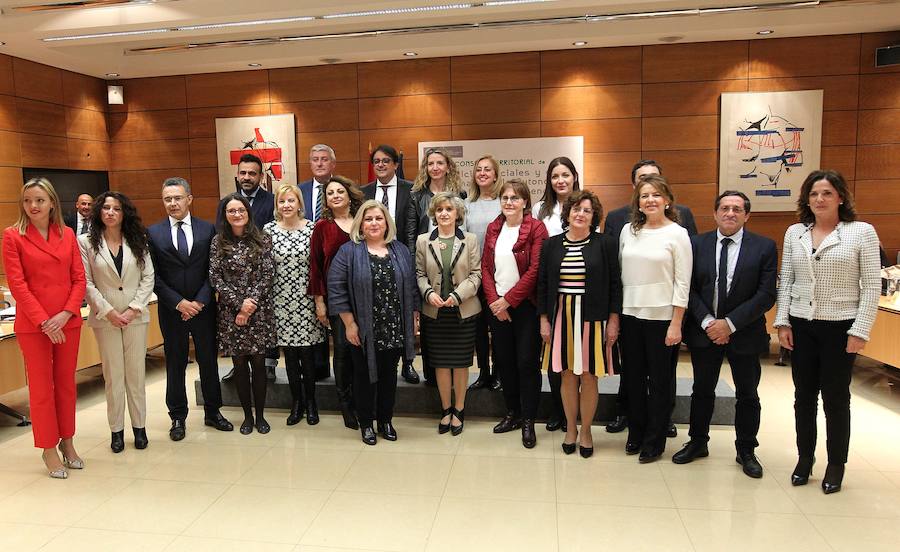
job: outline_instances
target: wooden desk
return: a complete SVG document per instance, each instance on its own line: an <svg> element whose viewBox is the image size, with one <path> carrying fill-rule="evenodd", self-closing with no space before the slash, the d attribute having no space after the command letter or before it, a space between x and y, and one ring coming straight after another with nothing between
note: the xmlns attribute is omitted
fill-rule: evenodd
<svg viewBox="0 0 900 552"><path fill-rule="evenodd" d="M865 356L900 369L900 308L889 297L880 297L878 310L875 323L870 334L870 340L866 345L861 354Z"/></svg>

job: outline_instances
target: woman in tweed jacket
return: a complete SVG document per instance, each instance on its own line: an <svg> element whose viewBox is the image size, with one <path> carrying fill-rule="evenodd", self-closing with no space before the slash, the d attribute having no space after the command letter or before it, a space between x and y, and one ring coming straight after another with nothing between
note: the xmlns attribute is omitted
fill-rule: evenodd
<svg viewBox="0 0 900 552"><path fill-rule="evenodd" d="M856 354L863 349L875 320L880 290L879 240L871 224L857 221L852 196L843 177L835 171L814 171L804 181L798 197L798 213L800 222L789 227L785 234L775 323L781 346L793 351L792 375L795 387L795 420L799 461L792 475L792 485L806 485L815 460L817 403L820 390L826 419L828 465L822 483L823 491L828 494L840 491L849 446L850 426L850 381Z"/></svg>

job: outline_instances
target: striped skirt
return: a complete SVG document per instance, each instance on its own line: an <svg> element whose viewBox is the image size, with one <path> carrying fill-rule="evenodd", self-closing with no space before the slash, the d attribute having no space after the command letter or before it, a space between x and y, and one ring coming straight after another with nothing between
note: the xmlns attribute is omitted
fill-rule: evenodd
<svg viewBox="0 0 900 552"><path fill-rule="evenodd" d="M552 323L551 338L549 343L544 343L542 355L542 369L560 372L571 369L574 375L580 375L586 372L601 377L613 374L613 369L606 361L604 342L605 321L582 321L582 295L558 294L556 316Z"/></svg>
<svg viewBox="0 0 900 552"><path fill-rule="evenodd" d="M423 315L420 320L426 325L425 344L428 350L430 364L436 368L469 368L473 363L477 316L461 319L457 308L440 308L436 320Z"/></svg>

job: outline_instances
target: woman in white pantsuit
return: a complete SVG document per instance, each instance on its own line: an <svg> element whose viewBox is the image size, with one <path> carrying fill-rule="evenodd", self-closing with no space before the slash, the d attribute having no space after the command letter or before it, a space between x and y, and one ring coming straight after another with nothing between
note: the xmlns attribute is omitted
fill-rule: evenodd
<svg viewBox="0 0 900 552"><path fill-rule="evenodd" d="M87 300L91 308L88 324L93 329L100 351L107 401L107 414L112 436L110 447L116 454L124 449L124 411L127 403L136 448L143 449L149 444L145 430L146 408L144 377L147 333L149 318L148 303L154 287L154 271L149 252L147 234L132 202L125 195L112 191L101 194L95 201L92 212L90 233L78 237L87 280Z"/></svg>

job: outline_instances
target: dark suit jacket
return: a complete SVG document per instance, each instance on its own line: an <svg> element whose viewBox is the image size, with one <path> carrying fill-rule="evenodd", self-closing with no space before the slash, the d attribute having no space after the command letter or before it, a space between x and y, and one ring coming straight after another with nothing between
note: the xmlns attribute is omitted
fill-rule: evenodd
<svg viewBox="0 0 900 552"><path fill-rule="evenodd" d="M72 229L76 236L78 235L77 220L77 214L71 213L64 216L64 221L65 225Z"/></svg>
<svg viewBox="0 0 900 552"><path fill-rule="evenodd" d="M216 234L215 226L192 215L193 244L190 255L186 258L177 251L172 239L171 228L168 217L148 228L150 250L155 270L155 283L154 290L158 297L160 304L174 312L177 305L182 299L195 300L205 305L204 311L208 309L215 311L214 296L209 280L209 257L211 241Z"/></svg>
<svg viewBox="0 0 900 552"><path fill-rule="evenodd" d="M609 212L605 220L603 233L611 236L618 241L622 228L630 222L630 204ZM688 231L689 236L696 236L698 232L694 218L692 213L688 207L676 204L680 220L680 225Z"/></svg>
<svg viewBox="0 0 900 552"><path fill-rule="evenodd" d="M730 337L728 348L738 354L760 353L768 350L769 338L766 328L765 314L774 305L776 297L777 251L775 242L768 238L749 232L745 229L731 287L725 300L725 315L734 325L736 330ZM684 337L688 347L708 347L713 345L700 325L706 315L713 315L713 298L717 274L716 249L717 231L712 231L692 238L693 264L689 305Z"/></svg>
<svg viewBox="0 0 900 552"><path fill-rule="evenodd" d="M252 203L251 208L254 224L261 230L269 222L274 221L274 194L260 187ZM222 206L221 200L217 212L216 228L220 227L223 221L221 218Z"/></svg>
<svg viewBox="0 0 900 552"><path fill-rule="evenodd" d="M397 234L399 240L404 241L407 234L408 207L412 186L412 182L398 178L397 185L397 202L394 221L397 227ZM367 184L362 190L366 200L373 199L381 200L380 195L376 197L378 189L377 180Z"/></svg>

